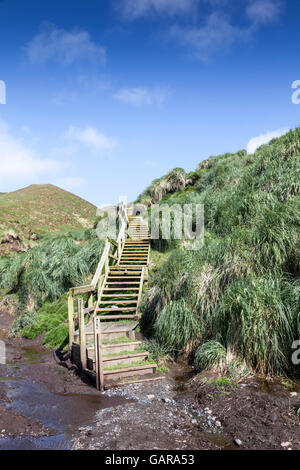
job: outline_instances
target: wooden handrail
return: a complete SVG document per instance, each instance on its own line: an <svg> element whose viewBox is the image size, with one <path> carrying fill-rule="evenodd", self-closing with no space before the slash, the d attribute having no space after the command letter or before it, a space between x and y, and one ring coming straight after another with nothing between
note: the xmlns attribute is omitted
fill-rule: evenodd
<svg viewBox="0 0 300 470"><path fill-rule="evenodd" d="M109 268L109 260L111 259L115 262L119 262L126 236L126 230L128 223L128 218L126 208L123 202L120 202L117 208L117 212L119 219L119 223L120 227L118 236L116 241L108 238L106 242L99 262L97 268L90 285L86 285L72 288L69 290L68 303L69 333L69 343L71 348L74 338L74 329L75 331L74 322L75 317L74 308L74 297L81 294L90 293L89 308L84 310L84 312L94 312L99 300L99 294L95 307L93 304L93 294L97 289L98 285L98 295L101 291ZM110 252L112 245L117 252L117 256ZM103 276L103 271L105 268L105 273Z"/></svg>

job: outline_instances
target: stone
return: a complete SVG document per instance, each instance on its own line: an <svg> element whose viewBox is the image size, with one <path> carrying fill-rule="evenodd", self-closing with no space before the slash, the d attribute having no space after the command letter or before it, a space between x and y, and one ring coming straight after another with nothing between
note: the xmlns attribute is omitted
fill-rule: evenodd
<svg viewBox="0 0 300 470"><path fill-rule="evenodd" d="M283 442L282 441L281 446L285 448L288 447L292 445L291 442L286 441L288 442Z"/></svg>
<svg viewBox="0 0 300 470"><path fill-rule="evenodd" d="M241 446L242 445L242 441L239 439L235 438L233 441L235 445L236 444L237 446Z"/></svg>

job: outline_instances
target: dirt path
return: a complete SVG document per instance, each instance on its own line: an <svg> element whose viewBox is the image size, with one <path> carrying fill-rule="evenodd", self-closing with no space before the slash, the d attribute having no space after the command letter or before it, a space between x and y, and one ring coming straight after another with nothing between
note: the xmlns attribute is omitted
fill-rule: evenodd
<svg viewBox="0 0 300 470"><path fill-rule="evenodd" d="M223 449L300 449L300 419L296 417L293 408L298 399L296 388L284 386L279 382L271 384L250 380L236 387L227 387L220 389L209 383L203 384L200 379L188 380L187 370L179 365L171 367L171 373L162 381L133 384L109 390L101 394L81 377L65 356L44 350L40 340L8 339L7 334L11 320L7 313L0 311L0 329L5 340L7 352L7 365L0 365L0 449L107 449L111 450L166 449L192 450Z"/></svg>

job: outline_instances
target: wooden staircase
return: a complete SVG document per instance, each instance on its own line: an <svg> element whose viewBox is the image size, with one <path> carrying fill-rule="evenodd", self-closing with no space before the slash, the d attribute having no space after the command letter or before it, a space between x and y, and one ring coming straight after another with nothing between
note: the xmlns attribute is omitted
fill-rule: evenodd
<svg viewBox="0 0 300 470"><path fill-rule="evenodd" d="M125 207L121 205L119 209L121 228L117 241L108 240L91 286L84 286L70 290L69 299L69 316L70 344L73 361L80 364L81 368L87 373L96 377L97 388L102 391L109 385L131 381L149 380L153 379L157 366L154 361L149 358L149 354L143 347L143 343L136 338L136 328L141 317L139 309L143 286L147 280L150 255L150 237L147 225L140 216L128 216ZM89 297L86 308L83 307L83 301L82 297L77 298L78 312L74 313L74 296L87 293ZM116 253L110 255L110 244L115 248ZM78 322L78 330L75 330L76 318ZM96 291L96 301L93 300Z"/></svg>

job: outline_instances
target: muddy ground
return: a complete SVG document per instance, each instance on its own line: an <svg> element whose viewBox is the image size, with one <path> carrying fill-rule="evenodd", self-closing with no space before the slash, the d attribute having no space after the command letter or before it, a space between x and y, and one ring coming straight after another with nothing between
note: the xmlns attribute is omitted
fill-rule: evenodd
<svg viewBox="0 0 300 470"><path fill-rule="evenodd" d="M111 450L166 449L192 450L227 449L300 449L300 419L295 416L294 407L300 398L297 394L300 388L295 385L283 385L280 380L271 383L250 379L235 386L230 386L220 389L210 382L203 383L204 375L193 377L193 372L182 365L170 365L170 372L164 380L129 385L108 390L101 394L81 376L65 355L44 350L41 340L8 339L7 335L12 319L8 312L0 312L0 331L6 343L7 365L0 365L0 449L107 449Z"/></svg>

